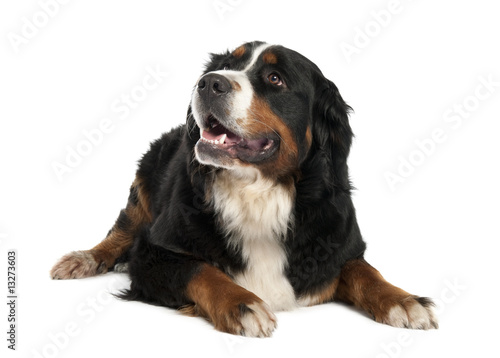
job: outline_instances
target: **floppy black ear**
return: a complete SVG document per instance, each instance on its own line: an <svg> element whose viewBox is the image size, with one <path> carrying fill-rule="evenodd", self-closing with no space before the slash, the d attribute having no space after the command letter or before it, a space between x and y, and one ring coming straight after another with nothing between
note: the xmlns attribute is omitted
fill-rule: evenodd
<svg viewBox="0 0 500 358"><path fill-rule="evenodd" d="M341 96L335 84L328 80L323 78L321 85L317 87L313 116L312 130L313 136L313 144L315 152L321 155L325 165L324 170L331 174L335 186L340 186L348 190L350 189L347 167L347 159L352 141L353 133L349 124L348 116L352 108L348 106Z"/></svg>
<svg viewBox="0 0 500 358"><path fill-rule="evenodd" d="M333 82L326 80L316 96L315 110L313 122L313 131L314 137L319 145L326 150L329 149L331 155L337 158L339 157L347 158L352 141L353 134L348 121L348 116L352 109L342 98L336 86Z"/></svg>
<svg viewBox="0 0 500 358"><path fill-rule="evenodd" d="M206 62L205 66L204 73L207 73L219 69L223 66L224 60L230 55L229 51L227 51L227 52L219 54L215 53L210 53L210 58L208 62Z"/></svg>

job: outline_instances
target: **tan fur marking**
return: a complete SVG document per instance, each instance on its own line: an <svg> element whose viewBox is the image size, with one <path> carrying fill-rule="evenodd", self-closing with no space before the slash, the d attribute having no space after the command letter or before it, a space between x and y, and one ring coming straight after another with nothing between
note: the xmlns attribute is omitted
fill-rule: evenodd
<svg viewBox="0 0 500 358"><path fill-rule="evenodd" d="M315 305L329 302L333 301L339 282L339 277L337 277L332 282L328 284L323 288L312 294L307 295L299 299L299 303L304 306L311 306Z"/></svg>
<svg viewBox="0 0 500 358"><path fill-rule="evenodd" d="M263 337L269 336L276 325L276 318L263 301L254 294L235 284L228 276L218 269L208 264L203 264L200 271L190 281L186 290L186 295L194 304L183 308L181 312L195 316L201 316L212 322L217 330L229 333Z"/></svg>
<svg viewBox="0 0 500 358"><path fill-rule="evenodd" d="M428 329L429 328L437 328L437 322L433 314L430 304L424 305L420 304L422 299L407 292L387 282L378 271L362 259L348 261L344 266L341 272L340 279L335 298L338 300L353 304L358 307L363 309L372 315L377 322L385 323L390 325L402 327Z"/></svg>
<svg viewBox="0 0 500 358"><path fill-rule="evenodd" d="M382 320L384 315L387 315L390 308L385 306L388 304L392 306L392 300L400 300L412 295L392 285L385 280L379 272L363 260L353 260L346 263L341 272L340 283L337 292L336 298L342 301L350 302L359 307L364 309L373 315L377 321Z"/></svg>
<svg viewBox="0 0 500 358"><path fill-rule="evenodd" d="M245 128L251 136L260 137L273 133L279 135L281 141L280 145L278 158L274 162L270 162L260 166L259 169L267 176L275 177L288 176L298 169L298 147L294 136L290 128L283 122L281 118L274 113L269 106L266 101L258 97L254 96L248 111L247 119L243 120L238 120L238 124Z"/></svg>
<svg viewBox="0 0 500 358"><path fill-rule="evenodd" d="M267 64L276 64L278 61L277 57L274 53L270 52L266 52L263 56L263 62Z"/></svg>
<svg viewBox="0 0 500 358"><path fill-rule="evenodd" d="M152 216L150 209L150 197L149 193L145 190L144 185L141 178L136 177L132 185L138 188L138 197L139 205L136 207L140 207L140 211L141 211L140 215L142 219L141 222L151 222Z"/></svg>
<svg viewBox="0 0 500 358"><path fill-rule="evenodd" d="M232 88L236 91L241 91L241 87L239 83L235 81L232 81L231 84Z"/></svg>
<svg viewBox="0 0 500 358"><path fill-rule="evenodd" d="M133 243L135 235L144 224L151 222L152 218L149 206L149 195L145 191L140 178L136 177L132 185L137 191L138 204L136 205L128 204L125 210L125 214L130 221L131 227L127 230L123 230L115 225L109 235L100 243L90 250L98 261L104 262L108 268L112 266L117 258L123 254Z"/></svg>
<svg viewBox="0 0 500 358"><path fill-rule="evenodd" d="M306 132L306 140L307 148L310 149L312 145L312 133L311 128L312 127L308 126Z"/></svg>
<svg viewBox="0 0 500 358"><path fill-rule="evenodd" d="M243 56L245 54L246 50L244 46L241 46L239 47L233 51L232 55L237 58L239 58Z"/></svg>
<svg viewBox="0 0 500 358"><path fill-rule="evenodd" d="M111 232L104 240L89 251L93 255L95 260L104 264L106 269L103 273L114 264L115 260L125 252L133 243L134 235L129 231L117 230Z"/></svg>

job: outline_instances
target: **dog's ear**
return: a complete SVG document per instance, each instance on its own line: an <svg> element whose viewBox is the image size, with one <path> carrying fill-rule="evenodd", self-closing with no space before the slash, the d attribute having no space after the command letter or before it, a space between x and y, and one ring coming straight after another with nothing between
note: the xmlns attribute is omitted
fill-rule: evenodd
<svg viewBox="0 0 500 358"><path fill-rule="evenodd" d="M325 79L322 84L318 89L315 100L312 128L315 141L322 149L330 151L330 156L347 158L350 148L352 142L353 134L349 124L348 116L352 109L343 99L334 83Z"/></svg>
<svg viewBox="0 0 500 358"><path fill-rule="evenodd" d="M208 56L210 56L209 60L205 65L204 73L208 73L209 72L214 71L223 67L224 60L230 55L229 51L225 52L227 53L215 54L217 53L212 53Z"/></svg>
<svg viewBox="0 0 500 358"><path fill-rule="evenodd" d="M326 165L325 170L330 172L333 176L335 185L340 185L346 188L350 188L347 169L347 159L352 141L353 135L348 118L352 109L343 99L334 83L320 76L319 84L316 88L316 93L314 106L312 126L313 140L313 150L322 157Z"/></svg>

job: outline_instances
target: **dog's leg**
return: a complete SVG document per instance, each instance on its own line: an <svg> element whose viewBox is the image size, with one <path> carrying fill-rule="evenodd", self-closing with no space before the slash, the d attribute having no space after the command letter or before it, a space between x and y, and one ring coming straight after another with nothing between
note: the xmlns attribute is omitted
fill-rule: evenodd
<svg viewBox="0 0 500 358"><path fill-rule="evenodd" d="M233 282L231 278L219 269L191 255L172 251L150 243L148 230L144 230L138 237L132 250L129 265L129 274L132 281L130 289L122 292L118 297L127 300L144 302L167 307L177 308L184 314L203 317L212 322L217 330L224 332L254 337L269 337L276 326L276 318L267 304L254 294Z"/></svg>
<svg viewBox="0 0 500 358"><path fill-rule="evenodd" d="M338 300L353 304L358 307L366 311L373 316L376 321L397 327L401 327L417 329L423 329L438 328L437 321L432 310L433 302L428 298L420 297L412 295L386 281L378 271L367 263L364 259L355 259L347 262L342 269L335 297Z"/></svg>
<svg viewBox="0 0 500 358"><path fill-rule="evenodd" d="M131 187L127 205L121 212L113 227L103 241L90 250L72 252L64 256L55 264L50 273L53 279L68 279L89 277L107 272L114 264L115 260L127 251L131 246L137 233L147 224L151 222L151 216L149 198L149 194L144 187L141 180L137 177Z"/></svg>
<svg viewBox="0 0 500 358"><path fill-rule="evenodd" d="M201 316L212 322L217 330L229 333L255 337L265 337L270 335L276 326L276 318L266 303L253 293L234 283L232 279L221 270L191 255L171 251L159 246L150 243L148 230L144 230L138 237L131 254L131 259L129 263L129 274L132 280L130 289L122 292L118 297L128 300L134 300L179 309L182 313L192 316Z"/></svg>
<svg viewBox="0 0 500 358"><path fill-rule="evenodd" d="M233 334L255 337L269 337L276 327L276 317L265 302L251 292L234 283L228 276L218 269L207 264L203 264L196 275L189 281L186 291L187 298L195 304L185 307L182 311L187 314L204 317L213 323L217 330Z"/></svg>
<svg viewBox="0 0 500 358"><path fill-rule="evenodd" d="M307 293L298 298L298 303L302 306L311 306L330 302L334 300L335 295L339 282L339 277L336 278L329 282L328 282L319 289L313 292Z"/></svg>

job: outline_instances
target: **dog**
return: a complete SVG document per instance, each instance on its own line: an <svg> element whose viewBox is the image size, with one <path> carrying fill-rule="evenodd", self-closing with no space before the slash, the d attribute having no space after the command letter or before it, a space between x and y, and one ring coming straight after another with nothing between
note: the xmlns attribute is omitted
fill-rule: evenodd
<svg viewBox="0 0 500 358"><path fill-rule="evenodd" d="M73 252L63 256L50 272L53 280L89 277L113 270L128 271L131 279L130 289L120 292L119 297L177 309L188 315L204 317L222 332L253 337L269 337L278 323L274 312L336 301L351 304L367 312L378 322L398 327L429 329L438 327L431 299L410 294L386 281L379 272L363 259L366 246L359 229L352 200L347 161L353 135L348 119L351 109L342 98L335 84L326 78L315 64L300 54L284 47L256 41L244 44L232 51L211 55L204 72L194 86L185 124L170 131L154 142L139 163L126 206L103 241L90 250Z"/></svg>

